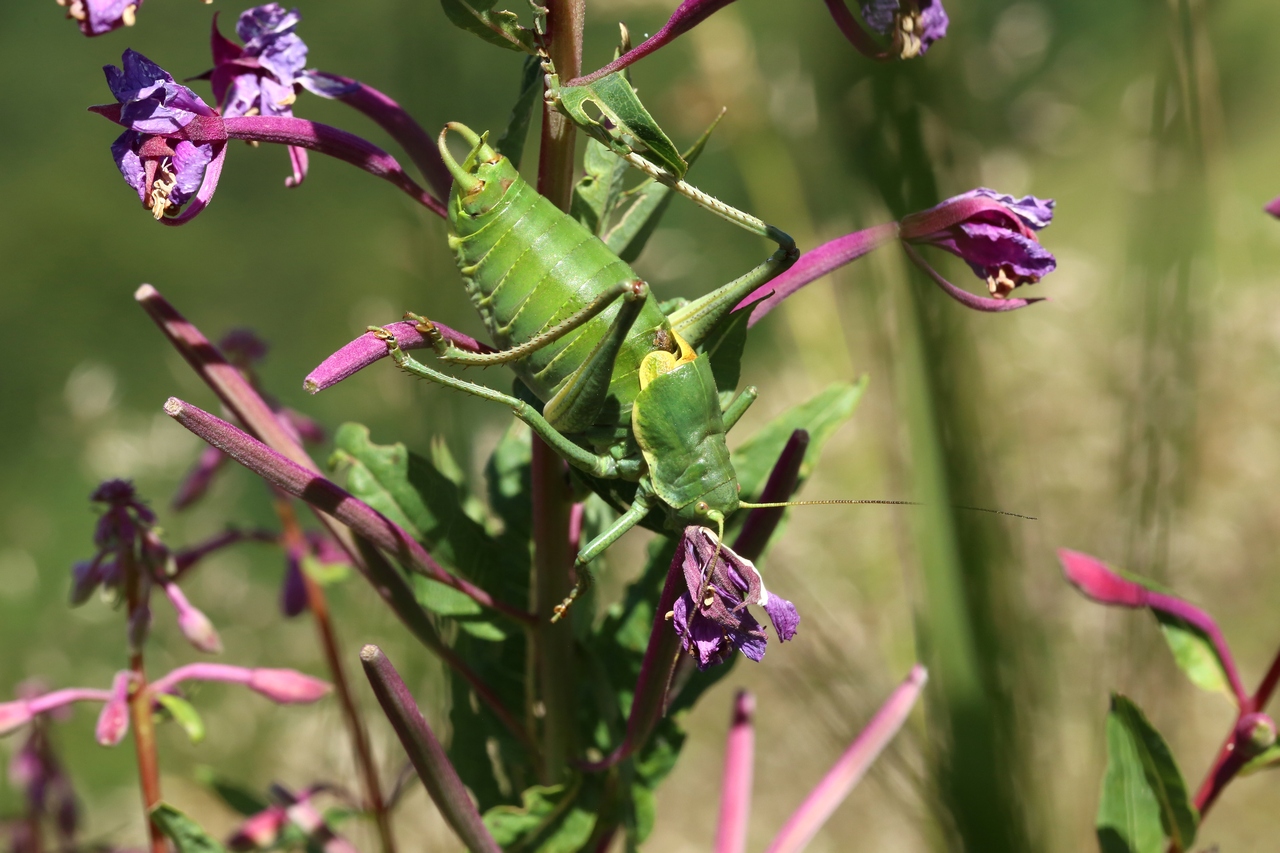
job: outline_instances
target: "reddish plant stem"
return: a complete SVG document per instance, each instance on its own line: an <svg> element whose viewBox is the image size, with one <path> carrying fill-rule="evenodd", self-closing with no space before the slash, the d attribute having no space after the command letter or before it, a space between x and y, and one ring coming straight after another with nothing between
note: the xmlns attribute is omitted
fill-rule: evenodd
<svg viewBox="0 0 1280 853"><path fill-rule="evenodd" d="M574 749L576 699L573 645L573 616L551 623L552 612L574 586L569 528L572 502L565 476L563 461L535 435L532 441L531 483L533 506L534 563L533 608L539 619L531 632L537 670L537 696L532 706L542 711L543 781L551 785L562 780ZM566 118L544 104L537 189L563 211L569 211L573 185L575 128ZM580 73L585 0L549 0L547 7L547 49L562 79L570 79Z"/></svg>
<svg viewBox="0 0 1280 853"><path fill-rule="evenodd" d="M1280 650L1278 650L1263 679L1249 701L1242 706L1232 727L1197 792L1194 802L1203 819L1205 814L1212 806L1225 788L1247 761L1237 750L1237 731L1245 715L1264 710L1280 681Z"/></svg>
<svg viewBox="0 0 1280 853"><path fill-rule="evenodd" d="M372 813L384 853L395 853L396 848L390 820L366 728L352 693L339 650L339 646L323 587L302 567L301 571L309 609L314 620L322 649L351 740L355 763L360 773L364 789L365 807ZM276 497L275 508L282 525L285 546L300 554L306 551L305 537L289 500L281 495Z"/></svg>
<svg viewBox="0 0 1280 853"><path fill-rule="evenodd" d="M167 841L157 824L151 818L151 811L162 802L162 796L151 698L147 686L144 656L142 646L145 640L145 635L130 638L131 645L136 641L137 647L130 650L129 666L134 678L128 704L138 769L145 818L147 822L152 853L168 853ZM121 550L120 556L126 588L127 623L132 629L140 609L147 606L148 585L144 584L140 574L141 569L131 548Z"/></svg>

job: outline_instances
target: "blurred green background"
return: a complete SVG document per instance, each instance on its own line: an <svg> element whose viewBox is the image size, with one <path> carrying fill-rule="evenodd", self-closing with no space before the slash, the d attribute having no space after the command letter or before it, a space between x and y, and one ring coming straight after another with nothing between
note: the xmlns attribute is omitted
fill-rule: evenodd
<svg viewBox="0 0 1280 853"><path fill-rule="evenodd" d="M1058 217L1043 237L1060 269L1033 290L1053 301L1010 315L972 315L914 277L891 246L805 290L754 330L743 375L762 395L736 437L833 381L870 373L871 386L852 423L839 432L804 497L907 498L994 507L1040 517L1035 523L936 508L830 507L797 511L766 565L771 588L795 601L804 619L798 640L736 670L696 709L685 759L661 792L653 850L706 850L712 840L721 752L734 687L759 693L755 844L761 848L918 655L934 666L930 701L810 849L1072 851L1091 847L1108 689L1133 695L1170 740L1191 785L1197 785L1233 718L1228 702L1187 686L1146 616L1089 606L1061 581L1052 549L1068 545L1162 580L1218 616L1250 684L1259 679L1278 643L1277 514L1280 317L1280 225L1260 210L1280 189L1280 70L1272 60L1280 6L1269 2L972 0L950 3L951 33L922 60L879 67L852 51L817 0L740 0L633 71L643 99L682 146L727 105L730 111L692 175L696 184L789 230L805 247L981 185L1058 199ZM444 225L385 184L317 155L303 187L285 190L285 151L234 145L211 209L180 230L155 225L118 176L107 149L117 130L83 108L110 99L99 68L133 46L182 78L205 70L210 12L221 9L226 32L242 6L149 0L135 28L86 41L52 2L0 3L0 71L5 79L0 164L0 697L36 676L52 686L105 685L125 654L120 619L102 602L66 608L70 564L91 554L90 491L102 477L132 477L157 510L171 546L197 541L227 523L272 525L267 493L242 470L227 471L205 502L179 515L166 502L199 447L159 410L167 395L214 403L130 297L149 281L212 337L249 325L273 343L261 377L274 395L332 427L352 418L370 424L375 440L423 449L438 435L476 472L506 423L496 409L378 368L311 399L300 380L323 357L364 328L414 309L480 335L447 252ZM429 130L454 119L480 129L505 125L522 60L453 29L435 2L313 0L299 4L312 67L363 79L403 102ZM348 751L335 707L289 709L211 686L197 698L210 732L198 747L166 728L160 738L167 796L221 832L233 817L189 780L201 764L253 785L350 776ZM191 580L188 596L220 625L229 663L323 669L309 623L276 615L282 559L252 544L209 561ZM760 261L767 246L679 201L636 266L663 296L700 294ZM93 713L83 708L55 734L87 805L91 839L141 841L130 749L102 750L92 742ZM435 721L443 718L439 672L356 578L333 595L351 664L362 642L384 643ZM1264 774L1236 782L1202 829L1199 846L1256 850L1274 831L1275 778ZM622 19L637 38L661 25L675 0L589 0L586 68L608 60ZM453 849L419 790L399 816L407 849ZM304 93L295 111L391 143L357 114ZM195 658L159 606L153 667L158 671ZM374 739L389 775L398 764L390 731L371 715ZM931 254L941 270L962 286L981 287L961 263ZM645 534L633 533L613 566L638 566ZM0 788L0 814L19 807L14 791Z"/></svg>

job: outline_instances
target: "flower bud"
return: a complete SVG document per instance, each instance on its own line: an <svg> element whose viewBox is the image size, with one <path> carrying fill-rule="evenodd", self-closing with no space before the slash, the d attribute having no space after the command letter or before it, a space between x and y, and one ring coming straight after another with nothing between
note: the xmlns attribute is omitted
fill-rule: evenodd
<svg viewBox="0 0 1280 853"><path fill-rule="evenodd" d="M331 684L289 669L278 669L262 668L252 670L247 686L251 689L278 703L285 704L308 703L318 700L331 691Z"/></svg>
<svg viewBox="0 0 1280 853"><path fill-rule="evenodd" d="M223 649L219 636L212 623L205 614L190 604L176 583L165 584L165 592L177 612L178 625L183 635L197 650L211 654L220 654Z"/></svg>
<svg viewBox="0 0 1280 853"><path fill-rule="evenodd" d="M129 727L128 698L133 676L130 671L121 671L116 674L112 684L110 699L106 702L99 716L95 731L95 738L100 745L109 747L119 744L127 732Z"/></svg>

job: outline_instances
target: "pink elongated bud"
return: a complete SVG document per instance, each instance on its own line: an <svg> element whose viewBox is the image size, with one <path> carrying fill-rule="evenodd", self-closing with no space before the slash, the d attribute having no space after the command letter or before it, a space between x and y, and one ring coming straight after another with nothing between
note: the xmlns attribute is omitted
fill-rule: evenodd
<svg viewBox="0 0 1280 853"><path fill-rule="evenodd" d="M118 745L123 739L129 728L128 698L134 675L128 671L121 671L115 675L109 697L99 716L95 730L95 738L100 745L108 747Z"/></svg>
<svg viewBox="0 0 1280 853"><path fill-rule="evenodd" d="M304 379L304 389L313 395L328 388L388 355L387 343L372 332L366 332L328 357ZM401 348L406 351L432 346L413 321L401 321L384 326L385 330L392 334ZM433 324L447 342L467 351L479 353L495 352L491 348L468 336L433 321Z"/></svg>
<svg viewBox="0 0 1280 853"><path fill-rule="evenodd" d="M179 628L183 635L197 650L211 654L220 654L223 648L220 638L212 623L205 614L189 603L177 584L169 583L164 585L164 591L175 609Z"/></svg>
<svg viewBox="0 0 1280 853"><path fill-rule="evenodd" d="M1066 549L1059 549L1058 555L1067 580L1087 597L1100 603L1133 608L1145 607L1148 602L1148 590L1139 584L1121 577L1100 561L1086 554Z"/></svg>
<svg viewBox="0 0 1280 853"><path fill-rule="evenodd" d="M0 737L10 734L30 722L34 715L27 700L17 700L5 703L0 703Z"/></svg>
<svg viewBox="0 0 1280 853"><path fill-rule="evenodd" d="M904 724L927 682L927 673L924 667L916 664L904 680L890 695L872 719L790 818L768 848L766 853L800 853L839 805L848 795Z"/></svg>
<svg viewBox="0 0 1280 853"><path fill-rule="evenodd" d="M331 691L332 686L326 682L289 669L265 669L253 669L246 685L251 689L280 704L302 704L314 702L322 698Z"/></svg>
<svg viewBox="0 0 1280 853"><path fill-rule="evenodd" d="M283 704L297 704L317 701L330 691L331 684L289 669L256 669L217 663L197 663L181 666L171 671L151 684L149 689L156 693L173 693L178 684L187 680L211 681L243 685L276 702Z"/></svg>
<svg viewBox="0 0 1280 853"><path fill-rule="evenodd" d="M1267 213L1275 217L1280 218L1280 196L1266 205L1264 209Z"/></svg>

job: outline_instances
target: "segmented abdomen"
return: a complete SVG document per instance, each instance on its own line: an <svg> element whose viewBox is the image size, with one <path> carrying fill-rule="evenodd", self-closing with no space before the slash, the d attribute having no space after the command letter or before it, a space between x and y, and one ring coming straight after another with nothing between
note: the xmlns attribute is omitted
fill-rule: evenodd
<svg viewBox="0 0 1280 853"><path fill-rule="evenodd" d="M485 215L469 217L450 204L450 222L455 233L449 239L468 292L496 345L505 349L525 342L589 305L607 287L638 278L632 269L575 219L561 211L521 179L511 185L499 203ZM595 348L620 308L616 303L582 327L511 365L520 377L541 400L549 400ZM656 331L671 328L650 294L618 357L610 388L611 405L602 413L601 425L628 425L632 401L639 390L637 370L642 357L653 349Z"/></svg>

